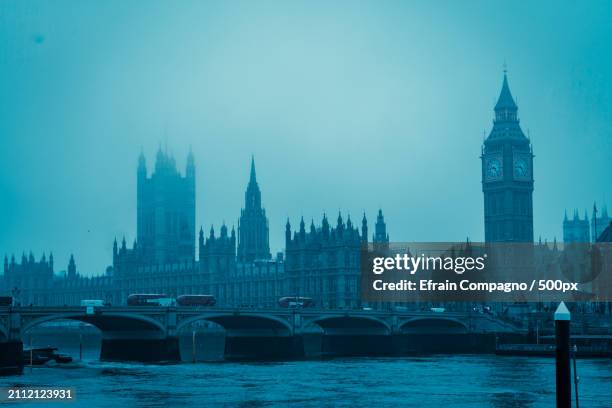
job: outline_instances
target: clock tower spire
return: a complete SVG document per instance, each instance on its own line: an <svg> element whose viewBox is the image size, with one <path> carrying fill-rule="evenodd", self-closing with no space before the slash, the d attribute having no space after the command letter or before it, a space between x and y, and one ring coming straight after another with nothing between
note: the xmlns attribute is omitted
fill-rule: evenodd
<svg viewBox="0 0 612 408"><path fill-rule="evenodd" d="M482 167L482 185L484 196L485 242L533 242L533 205L532 198L534 182L533 177L533 160L532 147L530 141L524 134L520 126L517 113L518 108L510 89L505 69L501 92L494 108L495 116L492 130L483 143L481 159Z"/></svg>

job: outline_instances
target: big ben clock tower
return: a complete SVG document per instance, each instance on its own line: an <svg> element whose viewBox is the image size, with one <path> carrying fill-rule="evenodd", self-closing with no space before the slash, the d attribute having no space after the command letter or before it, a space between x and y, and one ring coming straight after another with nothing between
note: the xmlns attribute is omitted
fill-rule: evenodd
<svg viewBox="0 0 612 408"><path fill-rule="evenodd" d="M521 130L517 114L518 108L513 98L509 87L505 70L501 93L494 109L495 117L492 130L482 146L482 184L484 196L485 242L533 242L533 209L532 196L534 183L533 178L533 157L531 143Z"/></svg>

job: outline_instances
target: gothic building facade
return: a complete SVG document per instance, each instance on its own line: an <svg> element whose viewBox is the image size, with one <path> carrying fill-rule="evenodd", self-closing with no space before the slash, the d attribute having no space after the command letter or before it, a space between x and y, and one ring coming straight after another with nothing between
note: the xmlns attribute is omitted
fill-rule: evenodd
<svg viewBox="0 0 612 408"><path fill-rule="evenodd" d="M164 293L174 297L183 294L214 294L219 305L237 305L259 307L272 307L283 293L282 279L283 267L282 259L271 260L268 241L268 222L261 204L261 194L257 183L254 164L252 159L250 178L245 197L245 206L240 217L241 245L237 241L236 231L232 226L231 233L224 223L216 233L213 225L206 237L201 226L197 242L198 256L196 260L193 250L196 246L195 236L181 233L186 219L188 227L195 218L195 184L190 183L195 180L195 167L192 153L188 155L186 177L181 177L175 169L174 160L160 151L155 173L149 180L143 175L144 157L139 158L138 177L156 186L148 188L154 191L153 198L158 207L148 205L147 194L143 207L139 196L139 220L141 216L141 207L148 208L150 212L157 210L158 216L167 217L160 234L145 229L142 236L148 239L147 248L157 248L159 254L179 254L175 256L152 257L137 238L132 247L128 248L124 239L119 247L116 240L113 247L113 282L111 296L113 303L123 303L129 294L139 292ZM180 246L167 245L168 235L164 233L164 226L169 226L170 237L181 242ZM166 197L165 193L172 194L178 192L178 196ZM237 244L243 255L237 256Z"/></svg>
<svg viewBox="0 0 612 408"><path fill-rule="evenodd" d="M58 272L54 271L54 262L52 253L47 259L44 253L38 262L36 261L32 253L27 257L23 255L20 262L16 262L13 255L10 261L5 257L4 272L3 279L0 279L0 291L15 298L17 303L24 305L77 305L83 299L110 299L112 282L109 274L93 277L84 277L78 273L75 260L72 254L66 269Z"/></svg>
<svg viewBox="0 0 612 408"><path fill-rule="evenodd" d="M4 293L20 298L23 305L36 304L44 304L48 303L52 287L52 283L54 275L54 259L51 253L47 259L44 253L40 260L36 261L31 251L28 257L24 252L21 258L21 263L16 262L14 254L9 261L6 255L4 259L4 277L3 281Z"/></svg>
<svg viewBox="0 0 612 408"><path fill-rule="evenodd" d="M285 232L285 268L288 296L311 297L317 306L325 308L352 308L361 307L360 286L360 251L368 245L368 227L365 213L362 219L361 230L353 224L349 216L345 224L340 213L335 226L331 226L324 213L320 226L316 227L312 219L307 232L303 217L299 224L299 229L292 232L290 221L287 220ZM374 241L374 245L388 245L388 236L382 212L379 210Z"/></svg>
<svg viewBox="0 0 612 408"><path fill-rule="evenodd" d="M207 235L200 226L197 244L193 233L195 214L195 167L193 154L188 155L184 177L178 172L174 157L159 149L152 175L148 175L146 161L142 153L138 159L137 174L137 237L130 247L124 239L113 242L112 263L104 275L89 278L78 273L75 260L71 257L67 270L59 274L54 274L52 257L35 262L32 255L18 264L5 258L5 272L1 282L2 292L9 292L14 288L20 290L19 302L23 304L77 304L83 299L101 299L113 304L124 304L130 293L163 293L173 297L183 294L213 294L220 305L235 305L259 307L274 307L280 297L295 294L313 297L321 307L350 307L359 305L359 251L362 244L367 243L368 231L367 221L364 214L360 232L349 218L345 224L340 216L335 227L331 228L325 216L321 228L306 234L303 223L295 236L287 241L286 255L280 254L273 260L270 255L268 221L263 207L253 159L245 195L245 204L240 216L238 233L223 224L216 234L213 226ZM387 246L389 240L383 215L379 210L373 240L378 245Z"/></svg>
<svg viewBox="0 0 612 408"><path fill-rule="evenodd" d="M495 117L492 130L484 142L481 155L482 171L482 186L484 197L485 242L533 242L533 207L532 196L534 187L533 168L533 155L530 141L524 134L520 126L517 113L518 108L511 94L506 73L504 73L502 89L494 109Z"/></svg>
<svg viewBox="0 0 612 408"><path fill-rule="evenodd" d="M359 306L359 284L360 270L359 266L361 245L364 234L360 234L358 229L353 226L349 216L346 224L339 213L335 228L331 227L325 214L319 228L315 227L313 220L307 233L303 217L297 230L292 233L289 219L286 225L286 272L289 282L289 291L292 296L303 296L313 298L315 303L325 308L339 308L355 306Z"/></svg>
<svg viewBox="0 0 612 408"><path fill-rule="evenodd" d="M590 229L588 216L585 210L584 219L581 219L577 210L575 210L572 219L569 219L566 212L564 217L563 226L563 243L586 243L590 242Z"/></svg>

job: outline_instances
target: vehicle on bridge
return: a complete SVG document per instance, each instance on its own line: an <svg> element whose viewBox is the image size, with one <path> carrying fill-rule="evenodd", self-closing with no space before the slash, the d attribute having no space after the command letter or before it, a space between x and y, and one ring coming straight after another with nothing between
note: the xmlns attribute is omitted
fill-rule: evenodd
<svg viewBox="0 0 612 408"><path fill-rule="evenodd" d="M12 306L13 304L13 300L14 300L12 296L0 296L0 307L5 307Z"/></svg>
<svg viewBox="0 0 612 408"><path fill-rule="evenodd" d="M181 295L177 297L176 301L177 305L182 306L192 306L211 307L216 304L216 298L212 295L199 295Z"/></svg>
<svg viewBox="0 0 612 408"><path fill-rule="evenodd" d="M314 302L312 298L306 297L283 297L279 299L278 304L282 308L301 308L314 307Z"/></svg>
<svg viewBox="0 0 612 408"><path fill-rule="evenodd" d="M85 299L80 301L80 306L91 307L99 307L108 306L110 305L106 302L102 300L98 299Z"/></svg>
<svg viewBox="0 0 612 408"><path fill-rule="evenodd" d="M127 306L160 306L164 307L173 306L176 302L174 298L172 298L165 294L130 294L127 299Z"/></svg>

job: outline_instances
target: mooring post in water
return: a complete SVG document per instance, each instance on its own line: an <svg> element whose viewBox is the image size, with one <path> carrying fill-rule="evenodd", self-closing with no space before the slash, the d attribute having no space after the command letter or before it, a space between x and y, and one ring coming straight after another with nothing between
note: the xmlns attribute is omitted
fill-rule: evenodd
<svg viewBox="0 0 612 408"><path fill-rule="evenodd" d="M576 408L579 408L579 403L578 388L579 378L577 373L576 358L577 350L577 346L574 344L572 351L573 359L573 366L574 382L575 398Z"/></svg>
<svg viewBox="0 0 612 408"><path fill-rule="evenodd" d="M32 346L33 342L32 340L32 336L30 333L30 339L29 337L30 343L30 371L32 371L33 367L33 350Z"/></svg>
<svg viewBox="0 0 612 408"><path fill-rule="evenodd" d="M196 361L196 332L197 331L193 330L192 335L192 362L195 363Z"/></svg>
<svg viewBox="0 0 612 408"><path fill-rule="evenodd" d="M80 333L79 336L79 360L82 360L82 349L83 351L82 342L82 333Z"/></svg>
<svg viewBox="0 0 612 408"><path fill-rule="evenodd" d="M564 302L561 302L554 314L555 326L556 352L556 404L557 408L571 408L571 381L570 358L570 313Z"/></svg>

